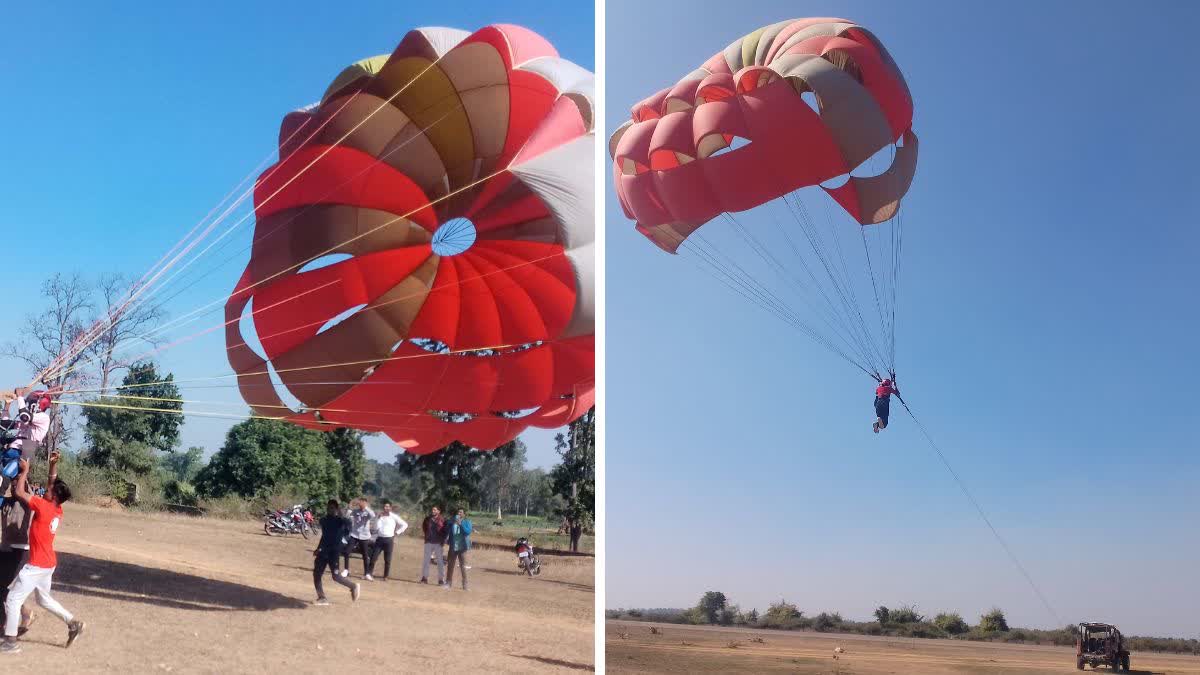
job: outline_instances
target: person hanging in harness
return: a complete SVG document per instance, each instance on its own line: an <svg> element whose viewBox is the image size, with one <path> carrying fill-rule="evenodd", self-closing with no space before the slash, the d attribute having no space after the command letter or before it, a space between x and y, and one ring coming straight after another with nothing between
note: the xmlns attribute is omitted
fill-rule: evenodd
<svg viewBox="0 0 1200 675"><path fill-rule="evenodd" d="M875 412L877 419L872 423L873 432L877 434L882 429L887 427L890 409L890 398L892 394L900 395L898 388L892 379L883 378L877 388L874 403Z"/></svg>
<svg viewBox="0 0 1200 675"><path fill-rule="evenodd" d="M48 392L29 393L24 388L2 394L4 407L0 414L0 435L5 439L0 445L3 460L0 464L0 620L6 619L6 611L2 604L6 601L9 588L30 555L29 535L32 513L23 501L19 500L14 493L20 459L31 463L36 457L39 449L49 430L51 397ZM31 625L33 617L27 608L22 607L19 630L22 634ZM9 406L14 399L16 403L16 418L9 418Z"/></svg>

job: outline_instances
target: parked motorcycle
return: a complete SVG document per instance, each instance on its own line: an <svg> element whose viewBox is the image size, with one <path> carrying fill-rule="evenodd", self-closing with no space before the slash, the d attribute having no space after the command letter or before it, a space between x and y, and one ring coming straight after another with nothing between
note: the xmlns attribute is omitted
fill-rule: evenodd
<svg viewBox="0 0 1200 675"><path fill-rule="evenodd" d="M517 564L519 570L523 573L530 577L540 574L540 561L533 547L529 542L527 538L523 537L517 540L515 550L518 559Z"/></svg>
<svg viewBox="0 0 1200 675"><path fill-rule="evenodd" d="M269 536L295 534L299 534L306 539L315 532L313 524L314 520L311 511L304 509L302 505L295 505L290 510L267 511L264 515L264 532Z"/></svg>

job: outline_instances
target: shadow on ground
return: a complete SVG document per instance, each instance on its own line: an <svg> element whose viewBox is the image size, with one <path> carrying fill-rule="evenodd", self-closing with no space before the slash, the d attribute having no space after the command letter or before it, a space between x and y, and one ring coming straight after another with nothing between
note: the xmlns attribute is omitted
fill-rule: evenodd
<svg viewBox="0 0 1200 675"><path fill-rule="evenodd" d="M250 586L127 563L100 559L71 553L59 552L57 569L52 582L56 590L120 601L142 603L174 608L201 611L262 611L305 608L307 603L292 597Z"/></svg>
<svg viewBox="0 0 1200 675"><path fill-rule="evenodd" d="M593 666L564 660L535 656L531 656L515 654L510 654L510 656L549 665L576 670L591 671L596 670Z"/></svg>
<svg viewBox="0 0 1200 675"><path fill-rule="evenodd" d="M531 582L545 583L559 585L563 586L572 590L576 590L586 592L594 592L594 586L586 584L557 580L547 578L543 575L539 575L530 579ZM496 574L513 576L520 575L514 570L503 570L492 568L479 568L483 571Z"/></svg>

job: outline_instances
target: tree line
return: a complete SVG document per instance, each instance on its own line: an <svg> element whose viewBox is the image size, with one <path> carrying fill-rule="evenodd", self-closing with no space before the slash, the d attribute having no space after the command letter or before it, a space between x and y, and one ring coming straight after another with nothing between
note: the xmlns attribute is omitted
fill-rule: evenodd
<svg viewBox="0 0 1200 675"><path fill-rule="evenodd" d="M931 617L921 613L916 606L908 605L895 608L880 606L874 611L874 621L855 621L846 619L836 612L822 612L809 616L795 604L782 599L761 612L754 608L744 609L730 602L722 591L708 591L703 594L695 606L688 608L626 609L606 610L606 618L697 625L715 625L784 630L799 630L919 638L945 638L1065 646L1074 646L1079 629L1073 625L1050 630L1010 627L1003 611L995 607L982 614L975 625L970 625L959 612L941 611ZM1125 636L1126 645L1129 650L1200 654L1200 639Z"/></svg>
<svg viewBox="0 0 1200 675"><path fill-rule="evenodd" d="M488 452L454 442L434 454L419 456L400 452L390 464L365 457L365 432L345 428L320 433L281 421L252 417L231 426L221 446L206 461L204 448L179 449L184 420L182 396L174 377L151 360L123 361L116 355L131 342L154 346L161 344L155 329L167 315L159 305L140 305L123 312L111 312L132 295L136 287L120 276L104 276L94 284L79 276L54 275L41 285L48 309L27 318L28 332L2 347L3 354L24 362L34 373L42 370L99 321L103 325L100 339L56 368L45 381L51 388L69 383L69 390L85 392L78 408L57 405L45 450L65 450L64 473L84 488L121 500L198 507L205 502L239 501L259 506L285 498L316 504L330 498L345 500L360 496L390 499L398 505L425 509L433 505L504 514L572 518L589 527L594 518L594 409L568 427L555 441L560 461L551 471L526 467L526 446L518 439Z"/></svg>

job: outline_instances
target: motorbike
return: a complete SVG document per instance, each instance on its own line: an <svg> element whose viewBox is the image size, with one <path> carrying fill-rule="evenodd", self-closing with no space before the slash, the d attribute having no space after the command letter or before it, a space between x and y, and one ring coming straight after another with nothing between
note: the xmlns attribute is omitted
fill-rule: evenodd
<svg viewBox="0 0 1200 675"><path fill-rule="evenodd" d="M301 505L294 505L291 509L272 511L268 510L264 515L264 532L269 536L295 534L299 534L307 540L314 532L313 519L312 513Z"/></svg>
<svg viewBox="0 0 1200 675"><path fill-rule="evenodd" d="M515 547L515 552L517 556L517 566L520 571L530 577L540 574L540 561L533 547L529 542L527 538L523 537L517 540Z"/></svg>

